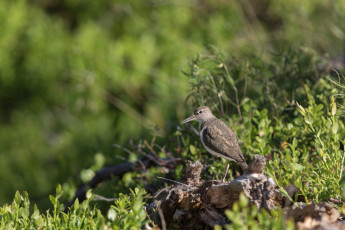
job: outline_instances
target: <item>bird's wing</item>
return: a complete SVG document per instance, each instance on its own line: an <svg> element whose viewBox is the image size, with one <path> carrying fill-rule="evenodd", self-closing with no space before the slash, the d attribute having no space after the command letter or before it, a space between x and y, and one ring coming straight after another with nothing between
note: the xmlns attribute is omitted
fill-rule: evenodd
<svg viewBox="0 0 345 230"><path fill-rule="evenodd" d="M204 130L202 135L204 144L209 148L214 151L223 155L237 162L245 162L244 156L242 154L240 147L238 143L236 134L224 123L221 121L217 121L217 125L213 125L207 126Z"/></svg>

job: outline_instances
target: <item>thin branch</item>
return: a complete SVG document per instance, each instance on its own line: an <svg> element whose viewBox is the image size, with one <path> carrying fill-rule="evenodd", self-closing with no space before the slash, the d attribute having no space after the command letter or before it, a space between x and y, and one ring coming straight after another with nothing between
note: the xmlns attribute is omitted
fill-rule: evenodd
<svg viewBox="0 0 345 230"><path fill-rule="evenodd" d="M187 185L187 184L176 181L161 177L157 176L157 178L169 181L174 183L183 185Z"/></svg>
<svg viewBox="0 0 345 230"><path fill-rule="evenodd" d="M332 198L330 198L330 201L335 204L345 204L345 202L341 201L343 200Z"/></svg>
<svg viewBox="0 0 345 230"><path fill-rule="evenodd" d="M149 143L145 140L144 139L144 143L147 148L154 154L157 155L156 151L153 149L151 145L149 145Z"/></svg>
<svg viewBox="0 0 345 230"><path fill-rule="evenodd" d="M156 165L161 166L165 166L163 162L160 162L160 161L155 158L157 157L148 154L141 150L140 149L140 153L152 161L156 163Z"/></svg>
<svg viewBox="0 0 345 230"><path fill-rule="evenodd" d="M117 144L113 144L112 146L122 150L129 154L133 154L133 152L128 149L121 146Z"/></svg>
<svg viewBox="0 0 345 230"><path fill-rule="evenodd" d="M164 216L162 210L160 206L161 205L160 202L157 206L157 210L161 221L162 229L164 230L168 229L166 227L166 224Z"/></svg>
<svg viewBox="0 0 345 230"><path fill-rule="evenodd" d="M95 194L93 194L94 198L93 200L97 200L109 202L113 202L117 200L116 198L108 198Z"/></svg>
<svg viewBox="0 0 345 230"><path fill-rule="evenodd" d="M153 227L149 226L149 223L146 223L145 225L146 229L150 230L153 229L151 230L157 229L154 222L152 220L147 212L146 208L144 205L143 208L147 217L150 221L152 223Z"/></svg>

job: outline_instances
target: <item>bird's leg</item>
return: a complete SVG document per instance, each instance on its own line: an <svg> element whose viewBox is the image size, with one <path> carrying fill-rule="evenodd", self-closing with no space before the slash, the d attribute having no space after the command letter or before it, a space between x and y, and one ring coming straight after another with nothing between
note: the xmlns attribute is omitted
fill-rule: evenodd
<svg viewBox="0 0 345 230"><path fill-rule="evenodd" d="M230 159L229 161L228 159L227 164L225 174L223 178L222 182L226 182L225 181L229 168Z"/></svg>

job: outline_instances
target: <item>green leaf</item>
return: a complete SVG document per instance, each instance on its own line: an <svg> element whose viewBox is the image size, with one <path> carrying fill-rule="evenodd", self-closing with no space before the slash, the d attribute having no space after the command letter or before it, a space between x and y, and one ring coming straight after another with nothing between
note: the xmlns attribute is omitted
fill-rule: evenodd
<svg viewBox="0 0 345 230"><path fill-rule="evenodd" d="M19 205L20 205L22 198L19 192L20 191L16 191L15 195L15 199L14 199L16 204Z"/></svg>
<svg viewBox="0 0 345 230"><path fill-rule="evenodd" d="M314 119L311 113L309 111L305 114L304 118L305 122L310 125L313 123Z"/></svg>
<svg viewBox="0 0 345 230"><path fill-rule="evenodd" d="M335 116L337 111L337 108L334 97L332 95L331 100L331 112L332 116Z"/></svg>
<svg viewBox="0 0 345 230"><path fill-rule="evenodd" d="M39 226L41 226L45 221L45 220L42 216L38 216L38 217L39 218L35 219L35 223Z"/></svg>
<svg viewBox="0 0 345 230"><path fill-rule="evenodd" d="M298 171L303 170L304 167L301 165L297 163L292 163L292 166L295 171Z"/></svg>
<svg viewBox="0 0 345 230"><path fill-rule="evenodd" d="M40 215L40 213L38 209L37 210L37 206L32 215L32 217L35 221Z"/></svg>
<svg viewBox="0 0 345 230"><path fill-rule="evenodd" d="M111 207L108 211L107 216L110 221L114 221L115 220L117 215L116 211L112 208Z"/></svg>
<svg viewBox="0 0 345 230"><path fill-rule="evenodd" d="M196 153L196 148L192 145L190 145L190 150L191 154L196 155L197 151Z"/></svg>
<svg viewBox="0 0 345 230"><path fill-rule="evenodd" d="M103 166L105 162L105 156L101 153L97 153L94 158L95 162L95 168L93 169L97 170L103 167Z"/></svg>
<svg viewBox="0 0 345 230"><path fill-rule="evenodd" d="M339 126L337 121L333 121L332 129L332 133L335 134L338 132L338 128Z"/></svg>
<svg viewBox="0 0 345 230"><path fill-rule="evenodd" d="M230 75L226 74L225 76L227 77L225 78L228 83L233 87L235 86L235 83L233 79Z"/></svg>
<svg viewBox="0 0 345 230"><path fill-rule="evenodd" d="M215 225L214 228L214 230L222 230L222 227L219 225Z"/></svg>
<svg viewBox="0 0 345 230"><path fill-rule="evenodd" d="M74 210L78 210L79 208L79 199L77 198L74 203L73 205L74 209Z"/></svg>
<svg viewBox="0 0 345 230"><path fill-rule="evenodd" d="M85 169L81 171L80 176L83 182L85 183L89 181L95 176L95 172L91 169Z"/></svg>
<svg viewBox="0 0 345 230"><path fill-rule="evenodd" d="M54 207L56 205L56 201L57 202L55 197L51 195L49 195L50 202L53 204Z"/></svg>
<svg viewBox="0 0 345 230"><path fill-rule="evenodd" d="M92 189L89 189L86 194L86 198L89 199L91 198L93 194L92 193Z"/></svg>
<svg viewBox="0 0 345 230"><path fill-rule="evenodd" d="M304 116L305 116L306 112L304 108L297 102L296 101L297 108L300 113Z"/></svg>
<svg viewBox="0 0 345 230"><path fill-rule="evenodd" d="M26 218L28 218L30 213L29 208L30 207L24 207L20 208L21 217Z"/></svg>

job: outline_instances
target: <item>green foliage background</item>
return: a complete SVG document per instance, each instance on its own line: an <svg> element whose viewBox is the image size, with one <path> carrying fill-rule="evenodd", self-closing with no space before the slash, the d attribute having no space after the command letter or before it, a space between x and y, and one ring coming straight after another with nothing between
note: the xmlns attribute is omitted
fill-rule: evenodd
<svg viewBox="0 0 345 230"><path fill-rule="evenodd" d="M176 129L178 122L191 112L197 104L206 103L222 116L221 106L230 117L225 117L232 124L243 124L235 127L246 153L268 155L273 149L272 133L280 133L279 141L289 143L292 147L281 151L307 158L301 151L293 152L297 145L303 150L315 145L307 141L317 134L317 128L334 125L328 96L334 94L330 83L318 80L323 76L318 67L327 65L321 57L343 55L345 35L345 2L340 0L272 1L267 0L253 1L108 1L74 0L48 1L2 0L0 6L0 204L11 202L16 190L28 191L31 200L43 209L50 207L48 195L52 193L58 183L65 183L63 187L71 196L76 186L82 182L80 175L88 179L88 169L96 170L104 166L124 161L119 156L136 159L122 150L112 147L114 143L126 146L130 138L145 139L158 134L157 142L164 144ZM298 115L297 110L292 111L285 108L293 107L294 101L325 118L315 123L309 119L312 115ZM133 188L135 175L129 174L119 181L113 181L109 191L122 191L122 185ZM300 176L301 188L305 182L299 164L287 158L287 168ZM338 132L327 130L320 131L320 136L331 134L332 143L343 137L342 122ZM234 105L237 97L231 90L236 85L243 115L242 122ZM220 172L223 166L220 161L211 159L211 171ZM225 76L212 86L207 74ZM194 136L184 142L200 148L200 144ZM268 167L278 167L277 176L285 173L277 161ZM295 141L292 137L301 134L295 125L308 134ZM192 157L199 158L203 150L198 148L192 151ZM296 178L286 178L280 185L291 183ZM328 151L321 139L319 151ZM190 157L189 147L180 155ZM228 66L230 79L226 77L224 66ZM210 46L219 47L225 55ZM326 198L328 190L319 195ZM252 119L257 119L257 124L253 126ZM186 97L192 92L192 96L185 102ZM151 168L153 175L160 174ZM317 200L321 197L310 197ZM178 168L177 175L182 171Z"/></svg>

